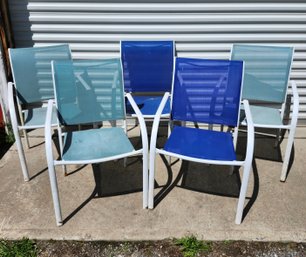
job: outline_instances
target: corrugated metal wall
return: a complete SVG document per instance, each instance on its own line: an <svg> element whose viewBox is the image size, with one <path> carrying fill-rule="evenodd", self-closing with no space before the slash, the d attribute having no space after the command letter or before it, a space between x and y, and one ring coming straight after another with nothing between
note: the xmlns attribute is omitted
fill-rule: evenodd
<svg viewBox="0 0 306 257"><path fill-rule="evenodd" d="M109 0L97 1L65 0L61 1L49 0L9 0L10 9L16 46L21 47L36 45L38 46L64 42L71 43L74 58L98 58L118 56L119 52L119 41L125 39L170 39L176 41L177 56L182 56L216 58L229 58L230 50L232 43L248 43L290 45L295 47L294 63L291 78L297 81L301 101L300 114L300 124L306 124L306 1L265 1L191 0L187 3L182 0L155 1L151 0Z"/></svg>

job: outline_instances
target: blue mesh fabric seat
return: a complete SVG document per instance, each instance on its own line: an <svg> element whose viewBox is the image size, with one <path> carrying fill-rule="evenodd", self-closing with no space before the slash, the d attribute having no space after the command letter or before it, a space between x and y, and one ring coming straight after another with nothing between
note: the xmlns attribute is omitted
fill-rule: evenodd
<svg viewBox="0 0 306 257"><path fill-rule="evenodd" d="M8 97L11 120L19 156L24 178L27 182L29 179L29 175L22 145L18 131L23 130L27 145L29 148L29 143L26 130L30 129L43 128L44 126L46 114L46 106L43 105L48 100L54 98L53 84L52 80L51 63L52 60L71 60L71 54L69 46L65 44L66 45L60 45L44 47L23 48L9 49L11 66L13 75L14 83L9 83L8 88ZM55 108L53 109L52 124L55 125L57 124ZM14 88L16 92L18 110L15 109L14 98Z"/></svg>
<svg viewBox="0 0 306 257"><path fill-rule="evenodd" d="M134 98L144 117L154 117L161 100L161 96L157 96L166 92L170 92L171 90L173 71L174 47L173 41L121 41L121 56L123 65L124 83L125 91L133 93ZM170 104L168 101L165 108L163 111L163 115L168 115L170 110ZM131 107L127 106L127 111L129 111Z"/></svg>
<svg viewBox="0 0 306 257"><path fill-rule="evenodd" d="M148 156L148 147L146 127L142 116L136 104L130 94L126 94L127 99L131 104L139 120L142 140L142 148L136 150L125 133L126 129L119 122L125 125L125 110L121 63L120 59L104 59L106 60L62 61L57 61L52 63L55 95L55 103L59 121L60 124L58 128L60 152L60 159L55 159L52 150L51 124L52 122L52 102L49 102L46 123L45 139L46 141L46 152L48 163L48 167L57 225L62 225L63 221L59 201L59 197L55 172L55 166L59 165L101 163L107 161L119 159L131 156L143 156L143 207L147 208L148 166L147 162ZM81 125L85 125L86 129L81 130L73 129ZM104 126L100 127L96 124L102 122ZM69 128L64 133L62 127Z"/></svg>
<svg viewBox="0 0 306 257"><path fill-rule="evenodd" d="M231 60L243 60L245 64L244 84L242 98L250 100L251 106L251 111L255 127L262 128L285 129L289 131L288 140L284 158L280 180L285 181L287 175L291 150L293 145L295 130L298 118L299 98L295 82L293 80L291 83L293 98L293 102L292 115L290 124L285 124L283 120L284 118L286 97L288 90L288 84L293 56L294 51L292 47L267 46L259 45L246 45L234 44L232 50ZM277 145L279 145L279 139L277 134Z"/></svg>
<svg viewBox="0 0 306 257"><path fill-rule="evenodd" d="M235 220L237 224L241 223L244 204L253 155L254 134L247 101L244 101L245 110L247 118L249 131L248 136L248 144L245 160L237 160L235 148L237 138L241 93L241 89L243 73L243 61L213 60L186 58L176 58L172 100L171 113L171 121L187 123L188 122L196 123L198 127L175 126L170 135L163 148L159 149L155 148L160 117L169 95L167 92L162 100L153 123L150 145L149 200L149 208L154 208L154 190L155 162L156 154L162 154L189 161L218 165L243 166L243 176ZM213 130L213 126L221 129ZM227 130L223 131L226 126Z"/></svg>

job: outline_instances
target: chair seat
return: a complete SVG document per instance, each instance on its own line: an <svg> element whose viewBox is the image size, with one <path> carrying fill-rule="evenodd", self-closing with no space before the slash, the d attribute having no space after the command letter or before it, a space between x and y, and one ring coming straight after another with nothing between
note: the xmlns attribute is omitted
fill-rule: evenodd
<svg viewBox="0 0 306 257"><path fill-rule="evenodd" d="M175 126L170 136L165 145L164 150L170 152L190 157L204 159L216 160L231 161L236 160L236 156L235 152L231 133L199 129L193 128Z"/></svg>
<svg viewBox="0 0 306 257"><path fill-rule="evenodd" d="M64 147L62 159L66 161L83 160L92 160L114 156L132 152L134 148L122 128L103 128L101 129L93 129L81 131L75 131L66 133L64 139Z"/></svg>
<svg viewBox="0 0 306 257"><path fill-rule="evenodd" d="M280 111L277 109L268 107L258 106L250 106L251 113L253 121L255 128L256 126L265 125L278 126L282 126L283 124L281 117Z"/></svg>
<svg viewBox="0 0 306 257"><path fill-rule="evenodd" d="M25 110L24 113L25 126L42 127L44 127L45 123L47 108L48 107L39 107L41 108L36 108ZM56 109L57 108L53 107L52 112L52 119L51 124L53 125L57 124L57 114Z"/></svg>
<svg viewBox="0 0 306 257"><path fill-rule="evenodd" d="M133 96L134 99L140 110L143 116L144 115L155 115L162 99L162 96ZM162 113L163 114L169 114L170 112L170 100L168 100ZM132 114L134 114L134 112L130 104L128 102L127 105L127 113Z"/></svg>

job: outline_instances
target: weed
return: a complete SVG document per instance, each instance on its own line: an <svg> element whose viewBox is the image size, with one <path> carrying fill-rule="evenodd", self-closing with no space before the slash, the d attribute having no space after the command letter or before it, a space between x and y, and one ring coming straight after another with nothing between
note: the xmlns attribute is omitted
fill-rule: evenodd
<svg viewBox="0 0 306 257"><path fill-rule="evenodd" d="M225 245L229 245L233 243L233 241L231 240L224 240L223 243Z"/></svg>
<svg viewBox="0 0 306 257"><path fill-rule="evenodd" d="M21 240L13 242L7 241L0 241L0 257L36 257L38 253L36 246L36 244L31 240L25 238Z"/></svg>
<svg viewBox="0 0 306 257"><path fill-rule="evenodd" d="M210 242L204 242L200 240L199 240L193 235L189 236L187 236L180 239L176 239L175 242L175 244L181 246L181 249L183 253L184 257L193 257L197 256L197 254L203 251L207 252L211 250L211 246Z"/></svg>
<svg viewBox="0 0 306 257"><path fill-rule="evenodd" d="M5 137L5 142L9 144L13 144L15 141L14 132L13 134L12 128L10 124L7 124L8 132Z"/></svg>

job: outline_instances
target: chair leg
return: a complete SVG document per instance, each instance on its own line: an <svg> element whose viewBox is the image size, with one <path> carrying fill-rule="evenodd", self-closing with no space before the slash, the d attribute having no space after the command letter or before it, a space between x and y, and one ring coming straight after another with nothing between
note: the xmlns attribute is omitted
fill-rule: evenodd
<svg viewBox="0 0 306 257"><path fill-rule="evenodd" d="M66 165L62 165L62 169L65 177L66 176L68 175L67 170L67 169Z"/></svg>
<svg viewBox="0 0 306 257"><path fill-rule="evenodd" d="M22 172L23 173L24 181L28 181L30 180L28 170L27 165L23 148L21 141L21 139L17 128L14 128L14 126L13 126L13 130L15 138L18 154L21 166Z"/></svg>
<svg viewBox="0 0 306 257"><path fill-rule="evenodd" d="M149 181L148 171L149 173L148 166L148 153L146 150L143 154L143 207L144 209L148 207L148 186Z"/></svg>
<svg viewBox="0 0 306 257"><path fill-rule="evenodd" d="M168 121L168 133L167 138L169 138L172 130L172 125L173 127L172 121ZM170 166L171 164L171 156L168 156L168 162Z"/></svg>
<svg viewBox="0 0 306 257"><path fill-rule="evenodd" d="M245 163L245 165L243 171L243 175L241 187L239 197L236 214L235 223L237 224L241 224L243 213L244 207L244 203L246 195L249 178L251 167L251 162L249 163Z"/></svg>
<svg viewBox="0 0 306 257"><path fill-rule="evenodd" d="M279 129L278 128L276 135L276 137L274 145L275 149L279 144L279 142L280 134L281 130Z"/></svg>
<svg viewBox="0 0 306 257"><path fill-rule="evenodd" d="M155 162L156 156L155 149L151 149L153 150L150 150L150 157L149 166L150 164L149 173L149 184L148 201L148 207L149 209L153 209L154 207L154 187L155 169Z"/></svg>
<svg viewBox="0 0 306 257"><path fill-rule="evenodd" d="M26 142L27 149L31 148L30 147L30 145L28 137L26 130L23 130L24 137Z"/></svg>
<svg viewBox="0 0 306 257"><path fill-rule="evenodd" d="M283 164L282 169L280 180L280 181L285 182L288 170L288 168L291 152L294 140L295 132L295 127L289 130L288 140L286 148L284 160Z"/></svg>
<svg viewBox="0 0 306 257"><path fill-rule="evenodd" d="M233 175L235 168L235 166L230 166L229 174L230 176Z"/></svg>
<svg viewBox="0 0 306 257"><path fill-rule="evenodd" d="M63 224L62 220L62 217L60 203L58 190L57 181L55 170L53 163L53 160L51 163L51 160L48 160L48 168L50 181L52 196L54 207L55 214L57 226L61 226Z"/></svg>

